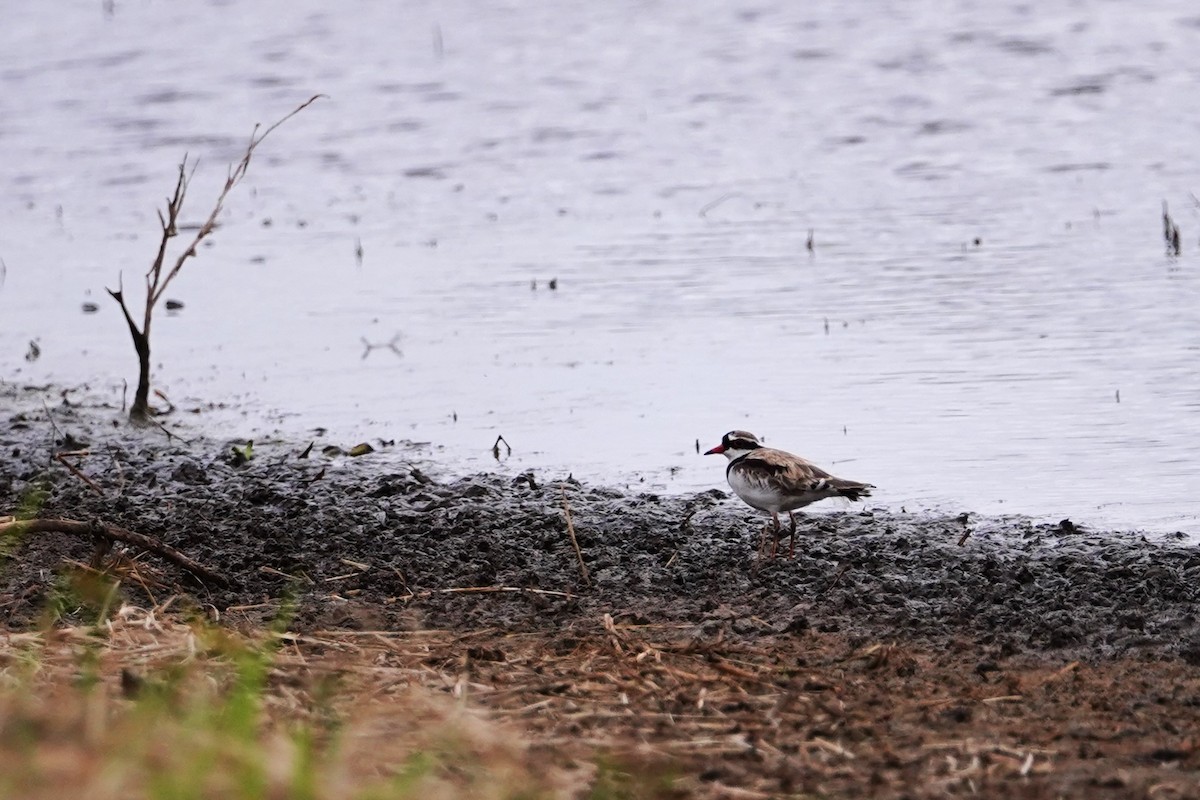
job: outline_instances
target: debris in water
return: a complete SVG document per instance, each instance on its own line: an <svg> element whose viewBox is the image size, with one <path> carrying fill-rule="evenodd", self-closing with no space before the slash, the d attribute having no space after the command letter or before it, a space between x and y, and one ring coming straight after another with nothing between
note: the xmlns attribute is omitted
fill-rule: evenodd
<svg viewBox="0 0 1200 800"><path fill-rule="evenodd" d="M167 395L162 391L158 389L154 389L152 393L166 404L166 409L157 411L155 413L161 416L169 414L174 412L176 408Z"/></svg>
<svg viewBox="0 0 1200 800"><path fill-rule="evenodd" d="M377 349L384 349L389 350L394 353L397 357L403 357L403 353L400 348L399 343L402 337L402 333L396 333L388 342L382 343L372 343L364 337L359 337L364 347L364 351L361 358L364 360L369 356L371 352Z"/></svg>
<svg viewBox="0 0 1200 800"><path fill-rule="evenodd" d="M497 461L501 460L501 454L500 445L502 441L506 449L506 457L512 456L512 448L502 435L499 434L492 448L492 452L494 457Z"/></svg>
<svg viewBox="0 0 1200 800"><path fill-rule="evenodd" d="M557 277L550 279L548 285L549 289L553 291L557 289Z"/></svg>
<svg viewBox="0 0 1200 800"><path fill-rule="evenodd" d="M1181 236L1179 227L1173 220L1169 214L1167 201L1163 200L1163 215L1164 237L1168 254L1178 256L1181 254Z"/></svg>
<svg viewBox="0 0 1200 800"><path fill-rule="evenodd" d="M374 452L374 448L368 443L361 443L352 447L349 451L349 455L352 457L357 457Z"/></svg>
<svg viewBox="0 0 1200 800"><path fill-rule="evenodd" d="M82 305L82 309L83 313L88 314L96 313L99 309L98 303L90 302L84 302Z"/></svg>
<svg viewBox="0 0 1200 800"><path fill-rule="evenodd" d="M746 195L740 192L731 192L723 195L705 205L699 212L700 218L705 218L710 211L727 201L734 198L744 198L748 200L753 200ZM754 205L758 207L759 203Z"/></svg>
<svg viewBox="0 0 1200 800"><path fill-rule="evenodd" d="M34 362L40 357L41 353L40 347L36 339L30 340L27 352L24 357L27 362Z"/></svg>
<svg viewBox="0 0 1200 800"><path fill-rule="evenodd" d="M175 311L182 310L185 304L181 301L173 299L167 299L165 302L165 308L169 311Z"/></svg>

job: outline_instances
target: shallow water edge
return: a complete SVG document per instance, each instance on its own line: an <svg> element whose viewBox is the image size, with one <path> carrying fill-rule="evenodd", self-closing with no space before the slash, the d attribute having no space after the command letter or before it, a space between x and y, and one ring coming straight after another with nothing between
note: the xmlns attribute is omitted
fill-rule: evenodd
<svg viewBox="0 0 1200 800"><path fill-rule="evenodd" d="M188 433L188 440L114 423L110 411L74 406L53 408L51 427L42 402L25 398L24 407L10 409L0 441L0 512L107 522L158 538L229 578L230 588L208 585L150 556L142 560L164 587L183 587L199 604L263 620L277 612L282 598L293 598L300 627L404 629L423 627L543 629L594 622L603 613L624 621L672 622L728 629L731 635L798 634L811 630L939 642L962 637L1006 648L1111 654L1143 651L1200 663L1200 548L1176 541L1027 520L905 514L868 509L806 517L795 559L758 560L755 549L762 519L718 489L674 497L579 483L566 475L528 473L443 478L432 461L322 454L320 442L257 443L248 462L234 453L235 445ZM0 583L0 608L9 627L27 625L38 616L65 559L87 562L93 544L64 534L47 534L12 543Z"/></svg>

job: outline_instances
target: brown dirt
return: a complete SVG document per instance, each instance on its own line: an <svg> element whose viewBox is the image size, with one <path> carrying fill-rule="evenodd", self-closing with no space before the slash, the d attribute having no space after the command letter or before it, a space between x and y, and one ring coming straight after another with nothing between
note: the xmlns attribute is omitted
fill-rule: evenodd
<svg viewBox="0 0 1200 800"><path fill-rule="evenodd" d="M286 599L297 632L379 630L386 640L421 639L420 663L458 677L447 685L514 723L551 758L582 758L597 749L652 761L678 771L678 792L729 796L944 797L1200 797L1200 619L1200 550L1188 543L1009 519L955 519L869 510L812 518L796 559L756 564L753 542L760 521L717 491L684 497L636 495L543 475L483 475L443 482L392 455L355 459L298 458L304 444L256 442L253 461L234 466L227 444L196 437L189 445L112 426L113 410L56 406L53 433L38 400L12 389L8 429L0 433L0 510L35 506L39 515L103 521L157 537L231 578L230 589L208 586L150 556L124 563L130 601L148 605L179 589L232 625L254 626L274 617ZM87 561L93 546L68 535L9 542L0 582L0 619L18 629L45 615L64 560ZM54 448L90 450L77 463L97 490L50 458ZM569 506L589 580L584 582L566 528L564 503ZM59 600L58 614L86 614ZM409 650L392 648L390 659L413 658Z"/></svg>
<svg viewBox="0 0 1200 800"><path fill-rule="evenodd" d="M453 685L501 718L521 724L523 734L557 763L568 757L583 760L598 749L678 775L678 795L927 798L954 796L1035 798L1200 797L1200 672L1180 662L1128 658L1081 662L1053 656L1010 656L965 640L935 649L892 641L861 641L818 632L737 642L659 626L581 626L559 634L507 634L495 632L423 638L420 662L457 677Z"/></svg>

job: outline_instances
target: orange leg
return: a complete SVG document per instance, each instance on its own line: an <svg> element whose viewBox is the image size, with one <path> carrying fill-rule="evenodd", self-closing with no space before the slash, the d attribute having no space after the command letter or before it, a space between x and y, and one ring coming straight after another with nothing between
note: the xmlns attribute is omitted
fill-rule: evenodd
<svg viewBox="0 0 1200 800"><path fill-rule="evenodd" d="M791 521L790 526L790 539L788 557L790 559L794 558L794 547L797 524L794 512L789 512L789 516Z"/></svg>
<svg viewBox="0 0 1200 800"><path fill-rule="evenodd" d="M772 516L774 527L773 526L772 545L770 557L773 560L777 555L777 553L781 530L778 514L773 512Z"/></svg>

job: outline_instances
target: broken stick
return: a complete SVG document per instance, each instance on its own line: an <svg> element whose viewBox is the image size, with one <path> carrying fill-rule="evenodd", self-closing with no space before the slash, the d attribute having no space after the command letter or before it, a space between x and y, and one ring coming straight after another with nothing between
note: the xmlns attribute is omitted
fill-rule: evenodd
<svg viewBox="0 0 1200 800"><path fill-rule="evenodd" d="M10 533L35 533L54 532L121 541L155 553L199 577L222 586L229 586L229 579L192 559L181 552L153 537L133 532L117 526L97 522L84 522L66 519L32 519L0 522L0 536Z"/></svg>
<svg viewBox="0 0 1200 800"><path fill-rule="evenodd" d="M566 493L566 485L564 481L560 486L568 534L573 547L584 583L589 586L591 585L589 574L575 533L572 516Z"/></svg>

